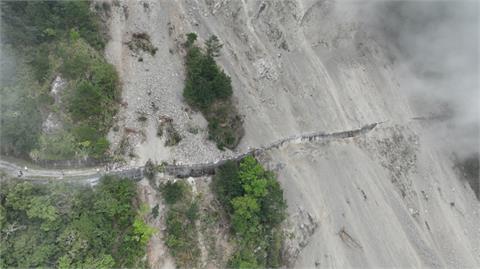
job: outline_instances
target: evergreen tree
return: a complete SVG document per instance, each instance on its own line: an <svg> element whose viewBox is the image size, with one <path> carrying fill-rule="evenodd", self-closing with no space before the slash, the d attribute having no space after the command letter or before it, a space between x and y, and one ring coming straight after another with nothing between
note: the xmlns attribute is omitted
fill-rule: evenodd
<svg viewBox="0 0 480 269"><path fill-rule="evenodd" d="M220 50L223 46L216 35L212 35L205 43L206 47L207 56L212 57L218 57L220 54Z"/></svg>

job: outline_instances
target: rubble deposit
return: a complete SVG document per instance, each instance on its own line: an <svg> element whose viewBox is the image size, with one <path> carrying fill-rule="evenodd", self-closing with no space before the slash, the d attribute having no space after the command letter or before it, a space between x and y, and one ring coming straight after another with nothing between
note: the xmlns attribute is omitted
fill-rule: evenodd
<svg viewBox="0 0 480 269"><path fill-rule="evenodd" d="M388 48L387 38L361 21L368 18L358 10L366 5L355 1L309 1L301 0L267 1L184 0L174 1L147 1L114 1L108 26L111 39L106 48L105 55L119 70L123 86L122 99L129 104L119 111L118 125L135 129L139 132L129 134L136 157L129 160L130 167L141 167L149 159L157 163L175 163L173 174L193 174L192 170L178 167L190 164L211 164L200 168L199 174L211 173L213 163L239 156L284 137L320 130L330 133L375 122L388 121L395 131L377 128L364 139L360 136L349 139L327 139L329 143L297 143L299 137L264 152L272 167L282 167L276 172L287 202L290 216L296 215L295 208L302 207L318 222L318 226L291 266L296 268L329 267L439 267L458 268L479 267L480 206L473 192L458 179L449 154L440 147L440 143L431 139L426 126L420 121L412 123L408 120L419 114L408 95L412 85L403 82L403 78L415 78L401 66L401 56ZM184 49L185 33L196 32L201 42L215 33L224 45L218 63L232 79L233 100L244 121L245 135L238 146L238 151L219 151L208 138L206 120L197 112L188 110L181 94L184 86ZM175 147L165 147L163 139L156 136L159 116L171 117L182 139ZM158 48L154 56L141 51L135 56L125 43L131 40L132 33L148 32L152 45ZM121 128L118 133L112 132L109 138L114 148L119 145L123 134ZM137 120L137 112L144 112L147 119L144 123ZM153 262L150 267L159 268L158 263ZM433 106L441 106L432 99ZM188 131L192 125L196 131Z"/></svg>

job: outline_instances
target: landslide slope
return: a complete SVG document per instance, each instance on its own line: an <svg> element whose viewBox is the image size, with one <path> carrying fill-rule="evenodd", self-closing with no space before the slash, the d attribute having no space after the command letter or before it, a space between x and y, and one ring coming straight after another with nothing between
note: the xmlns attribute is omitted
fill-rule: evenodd
<svg viewBox="0 0 480 269"><path fill-rule="evenodd" d="M214 161L235 153L219 151L212 142L207 141L206 123L199 113L189 110L182 99L184 74L182 45L186 32L197 32L201 41L214 34L225 44L218 62L232 79L235 103L244 117L245 135L238 148L239 152L290 136L322 130L328 133L354 129L376 122L384 122L365 136L319 143L291 144L264 154L262 161L276 170L285 193L291 217L307 210L318 225L293 265L298 268L315 267L476 267L480 266L480 229L480 206L471 189L457 178L451 154L430 137L428 124L411 120L416 114L397 76L399 68L388 51L381 35L371 32L360 22L355 6L326 0L322 1L202 1L184 0L180 1L129 1L112 3L109 24L111 39L105 51L110 62L116 65L122 81L124 105L119 114L119 125L142 131L137 133L122 129L109 135L117 148L123 135L128 136L137 157L130 161L143 166L146 160L190 163ZM170 117L184 139L175 147L165 147L162 139L155 136L158 118ZM158 48L155 55L133 53L127 45L133 33L147 32L153 45ZM147 114L147 122L138 122L138 113ZM188 131L192 126L199 129L198 133Z"/></svg>

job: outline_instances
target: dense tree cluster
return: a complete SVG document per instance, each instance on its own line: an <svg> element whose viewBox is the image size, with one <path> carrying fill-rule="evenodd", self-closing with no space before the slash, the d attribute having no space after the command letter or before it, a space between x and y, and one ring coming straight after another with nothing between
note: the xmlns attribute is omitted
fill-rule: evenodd
<svg viewBox="0 0 480 269"><path fill-rule="evenodd" d="M229 162L219 168L213 180L213 189L218 199L224 206L230 217L238 248L234 255L229 262L229 266L235 268L265 268L278 267L282 265L280 249L283 236L279 226L286 216L286 204L283 197L283 192L273 173L265 170L253 157L248 156L239 163Z"/></svg>
<svg viewBox="0 0 480 269"><path fill-rule="evenodd" d="M198 109L202 112L209 123L209 138L216 142L218 147L222 149L225 147L232 149L237 145L243 133L241 119L235 109L230 99L232 95L232 90L231 79L225 73L216 63L214 58L219 56L222 45L217 37L213 35L205 43L207 49L203 50L194 44L197 37L194 33L187 34L187 41L184 46L187 48L186 65L186 76L185 87L183 93L185 100L193 107Z"/></svg>
<svg viewBox="0 0 480 269"><path fill-rule="evenodd" d="M89 1L1 1L1 11L2 21L5 22L2 26L2 37L6 38L6 42L16 45L35 46L47 42L64 39L70 33L71 29L75 29L79 36L87 41L90 45L96 49L102 49L105 45L105 38L98 32L99 23L96 17L91 14Z"/></svg>
<svg viewBox="0 0 480 269"><path fill-rule="evenodd" d="M15 70L14 83L4 84L0 88L1 99L19 102L2 105L1 123L2 135L1 153L37 159L55 160L89 156L97 159L104 158L110 145L105 136L112 124L112 118L115 113L119 97L118 76L114 67L106 62L102 54L105 43L97 18L90 8L90 1L3 1L1 5L2 17L2 46L13 48L18 64L27 63L28 68ZM42 136L41 123L52 110L59 114L64 128L59 132ZM58 74L69 82L65 93L61 93L62 104L55 104L49 93L51 81ZM23 85L21 90L12 89L18 84Z"/></svg>
<svg viewBox="0 0 480 269"><path fill-rule="evenodd" d="M202 109L206 109L216 100L229 98L232 94L231 79L215 64L214 56L217 56L221 47L218 40L214 35L213 37L207 41L207 52L205 53L198 47L192 44L188 49L186 60L187 72L187 77L184 92L184 96L189 103Z"/></svg>
<svg viewBox="0 0 480 269"><path fill-rule="evenodd" d="M145 224L135 202L135 185L130 179L119 179L111 177L104 177L99 184L93 189L86 187L70 186L63 184L32 184L28 182L3 182L0 191L0 219L2 244L0 244L0 268L56 267L63 268L99 268L144 267L141 259L144 255L146 244L154 230Z"/></svg>

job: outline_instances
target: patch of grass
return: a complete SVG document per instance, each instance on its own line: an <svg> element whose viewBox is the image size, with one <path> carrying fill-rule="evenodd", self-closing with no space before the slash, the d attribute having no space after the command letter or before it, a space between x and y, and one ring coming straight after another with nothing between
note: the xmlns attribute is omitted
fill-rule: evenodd
<svg viewBox="0 0 480 269"><path fill-rule="evenodd" d="M214 59L218 56L222 46L216 36L210 37L206 42L206 50L202 51L199 47L194 44L196 36L193 32L187 35L187 42L184 44L187 49L186 61L185 61L187 72L183 95L188 104L193 107L200 110L208 122L209 139L215 141L219 149L227 148L234 149L243 135L242 121L231 100L232 90L231 79L219 68Z"/></svg>
<svg viewBox="0 0 480 269"><path fill-rule="evenodd" d="M232 105L230 100L225 100L223 101L218 101L211 105L211 107L205 115L208 122L209 139L215 141L219 149L227 148L232 149L237 146L244 134L244 130L242 126L243 123L241 118L236 111L235 107Z"/></svg>
<svg viewBox="0 0 480 269"><path fill-rule="evenodd" d="M197 267L200 254L200 250L198 247L198 237L195 223L190 221L186 216L185 212L186 208L178 208L175 210L169 210L166 219L166 244L175 260L177 265L181 268L190 268Z"/></svg>
<svg viewBox="0 0 480 269"><path fill-rule="evenodd" d="M223 234L222 227L218 224L224 222L225 217L220 206L219 208L215 201L202 200L202 208L200 218L200 227L203 239L203 243L206 248L208 256L208 262L214 264L219 268L225 268L226 264L225 263L227 258L225 254L227 251L224 247L222 243L223 238Z"/></svg>
<svg viewBox="0 0 480 269"><path fill-rule="evenodd" d="M174 146L178 144L182 139L182 137L178 132L173 125L172 121L168 120L160 123L157 128L157 136L161 137L165 134L166 135L165 142L165 146Z"/></svg>
<svg viewBox="0 0 480 269"><path fill-rule="evenodd" d="M275 229L270 230L272 231L267 232L267 245L268 243L267 252L267 258L266 256L267 266L270 268L278 268L284 265L284 261L283 261L281 253L282 249L282 244L284 239L284 235L283 235L281 230L277 228Z"/></svg>
<svg viewBox="0 0 480 269"><path fill-rule="evenodd" d="M170 180L161 187L161 191L163 195L165 201L167 205L172 205L181 200L184 199L187 194L187 191L188 187L185 183L185 182L179 180L174 183L173 184Z"/></svg>
<svg viewBox="0 0 480 269"><path fill-rule="evenodd" d="M48 160L55 160L70 159L74 157L76 153L77 148L76 147L75 138L70 133L66 132L62 132L53 134L45 135L41 135L39 139L39 146L38 150L34 150L31 154L33 159Z"/></svg>
<svg viewBox="0 0 480 269"><path fill-rule="evenodd" d="M166 138L165 142L165 146L174 146L178 144L181 140L182 138L178 132L174 127L172 124L167 124L165 128Z"/></svg>
<svg viewBox="0 0 480 269"><path fill-rule="evenodd" d="M198 232L196 226L196 222L199 215L199 210L197 201L192 196L190 188L184 181L179 180L174 183L168 182L161 188L165 201L168 206L168 211L166 217L166 234L165 243L169 249L171 254L175 258L177 266L181 268L188 268L197 267L199 261L200 251L198 244Z"/></svg>
<svg viewBox="0 0 480 269"><path fill-rule="evenodd" d="M131 50L138 53L141 50L150 53L153 57L158 49L158 48L154 46L153 45L150 40L150 36L146 33L144 32L140 32L142 33L133 33L132 38L127 44L130 49Z"/></svg>
<svg viewBox="0 0 480 269"><path fill-rule="evenodd" d="M96 120L98 116L101 116L102 108L103 103L107 101L103 99L101 90L90 82L82 80L78 84L78 85L74 91L70 100L69 109L72 116L75 121L91 121Z"/></svg>

